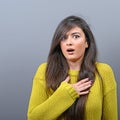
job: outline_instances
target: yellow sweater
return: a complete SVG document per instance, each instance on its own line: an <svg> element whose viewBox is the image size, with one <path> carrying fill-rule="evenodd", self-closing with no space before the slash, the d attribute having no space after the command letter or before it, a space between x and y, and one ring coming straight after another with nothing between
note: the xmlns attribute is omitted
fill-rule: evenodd
<svg viewBox="0 0 120 120"><path fill-rule="evenodd" d="M74 103L77 97L79 97L78 93L72 88L70 84L66 82L62 82L61 84L55 92L53 92L53 94L48 97L46 94L45 72L46 67L46 63L44 63L39 66L37 71L34 77L33 82L31 94L29 104L27 116L28 116L28 120L57 120L55 119L59 116ZM96 73L96 78L94 83L90 90L90 91L87 102L86 101L85 112L85 120L118 120L117 104L117 100L116 83L113 72L110 66L104 63L96 63L98 70L101 75L103 79L104 80L99 79L98 75ZM78 71L72 71L74 70L70 71L69 72L71 83L75 83L77 80Z"/></svg>

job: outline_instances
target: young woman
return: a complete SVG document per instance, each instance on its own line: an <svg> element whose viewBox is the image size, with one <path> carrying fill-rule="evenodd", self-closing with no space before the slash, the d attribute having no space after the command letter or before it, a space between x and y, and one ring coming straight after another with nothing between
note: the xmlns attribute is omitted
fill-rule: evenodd
<svg viewBox="0 0 120 120"><path fill-rule="evenodd" d="M88 25L85 20L77 16L69 16L62 20L59 24L54 34L47 62L40 65L35 75L33 80L33 84L30 98L28 110L28 120L118 120L117 105L117 100L116 83L112 69L108 64L97 62L96 58L97 52L96 46L95 42L94 37Z"/></svg>

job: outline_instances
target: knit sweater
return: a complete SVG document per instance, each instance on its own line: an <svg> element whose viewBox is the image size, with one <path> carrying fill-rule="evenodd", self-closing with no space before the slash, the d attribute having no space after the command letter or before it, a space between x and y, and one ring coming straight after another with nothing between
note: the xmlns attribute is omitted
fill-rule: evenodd
<svg viewBox="0 0 120 120"><path fill-rule="evenodd" d="M78 97L80 97L73 87L68 83L64 81L62 82L61 83L59 87L50 95L48 96L46 93L46 82L45 77L46 63L42 63L38 68L38 69L34 77L33 82L30 98L28 109L28 113L27 114L28 120L55 120L66 110L73 104ZM88 96L88 98L85 105L85 119L83 120L118 120L118 116L117 99L117 88L116 83L112 69L108 64L102 63L96 63L97 68L101 76L102 76L102 81L96 73L95 80L95 81L90 90L90 92ZM77 78L79 71L74 70L70 70L69 73L70 79L70 83L75 83L77 82Z"/></svg>

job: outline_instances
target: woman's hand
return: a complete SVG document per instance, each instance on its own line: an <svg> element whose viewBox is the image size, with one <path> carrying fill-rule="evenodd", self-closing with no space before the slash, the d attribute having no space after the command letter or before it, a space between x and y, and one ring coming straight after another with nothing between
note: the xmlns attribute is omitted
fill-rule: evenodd
<svg viewBox="0 0 120 120"><path fill-rule="evenodd" d="M84 95L89 93L89 90L92 85L91 79L90 81L89 78L84 78L86 79L83 79L77 82L78 83L70 84L76 91L79 95ZM69 76L64 80L67 82L69 82L70 79Z"/></svg>

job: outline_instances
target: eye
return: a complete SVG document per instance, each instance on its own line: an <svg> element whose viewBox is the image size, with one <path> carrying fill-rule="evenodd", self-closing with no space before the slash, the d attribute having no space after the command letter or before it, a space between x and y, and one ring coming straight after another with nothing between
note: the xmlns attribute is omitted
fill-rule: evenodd
<svg viewBox="0 0 120 120"><path fill-rule="evenodd" d="M76 39L80 37L79 35L73 35L73 38Z"/></svg>

